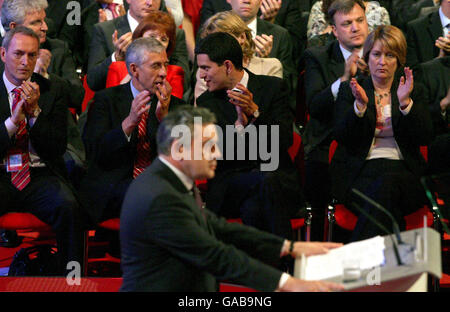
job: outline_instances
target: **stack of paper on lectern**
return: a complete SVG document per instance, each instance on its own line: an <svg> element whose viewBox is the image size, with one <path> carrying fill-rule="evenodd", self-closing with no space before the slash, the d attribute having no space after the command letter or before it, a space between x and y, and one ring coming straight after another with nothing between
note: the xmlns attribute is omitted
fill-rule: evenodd
<svg viewBox="0 0 450 312"><path fill-rule="evenodd" d="M297 261L298 263L302 262L300 270L300 278L307 280L319 280L341 276L343 273L345 263L349 261L355 261L359 263L360 270L366 270L383 265L385 261L384 251L385 249L384 238L380 236L376 236L376 237L369 239L348 244L338 248L330 250L327 254L306 257L303 261Z"/></svg>

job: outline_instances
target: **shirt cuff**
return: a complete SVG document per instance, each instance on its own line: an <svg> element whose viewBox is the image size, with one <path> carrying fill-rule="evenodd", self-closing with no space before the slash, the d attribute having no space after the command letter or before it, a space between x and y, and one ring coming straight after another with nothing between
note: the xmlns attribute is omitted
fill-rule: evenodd
<svg viewBox="0 0 450 312"><path fill-rule="evenodd" d="M11 117L10 117L6 119L4 124L7 130L8 134L10 138L17 132L18 128L11 120Z"/></svg>
<svg viewBox="0 0 450 312"><path fill-rule="evenodd" d="M288 274L283 272L280 278L280 280L278 286L278 290L282 289L285 284L287 281L287 280L292 276Z"/></svg>
<svg viewBox="0 0 450 312"><path fill-rule="evenodd" d="M331 86L331 91L333 95L335 102L336 100L338 95L339 89L341 83L340 78L336 80Z"/></svg>
<svg viewBox="0 0 450 312"><path fill-rule="evenodd" d="M413 101L411 98L410 102L406 108L402 110L400 105L399 108L400 112L404 115L407 115L410 111L413 105Z"/></svg>
<svg viewBox="0 0 450 312"><path fill-rule="evenodd" d="M360 111L356 103L356 99L354 102L354 110L356 115L361 118L364 116L365 112L367 109L367 107L365 107L363 111Z"/></svg>

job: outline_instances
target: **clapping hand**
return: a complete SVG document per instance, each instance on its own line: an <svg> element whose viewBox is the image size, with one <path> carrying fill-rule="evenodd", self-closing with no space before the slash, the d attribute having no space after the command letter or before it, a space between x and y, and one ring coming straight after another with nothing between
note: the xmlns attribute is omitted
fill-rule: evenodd
<svg viewBox="0 0 450 312"><path fill-rule="evenodd" d="M261 13L260 18L268 21L273 23L281 7L282 1L283 0L262 0L260 7Z"/></svg>
<svg viewBox="0 0 450 312"><path fill-rule="evenodd" d="M412 92L414 84L413 73L413 72L409 67L405 67L404 70L405 76L401 76L399 84L397 91L397 96L401 107L404 107L410 104L410 93Z"/></svg>
<svg viewBox="0 0 450 312"><path fill-rule="evenodd" d="M273 35L267 36L269 35L263 34L261 36L257 35L253 40L255 43L257 57L258 56L262 58L268 57L271 52L273 45Z"/></svg>
<svg viewBox="0 0 450 312"><path fill-rule="evenodd" d="M162 83L157 85L156 95L159 101L158 102L155 113L157 118L161 121L168 113L171 96L172 88L169 82L165 79L164 79Z"/></svg>
<svg viewBox="0 0 450 312"><path fill-rule="evenodd" d="M350 86L358 108L360 111L364 111L366 108L368 103L368 99L367 95L365 91L359 84L355 78L352 78L350 82Z"/></svg>
<svg viewBox="0 0 450 312"><path fill-rule="evenodd" d="M116 61L124 61L125 59L125 55L127 48L131 43L132 39L132 33L128 32L124 34L119 38L118 37L118 32L119 31L115 30L112 36L112 41L115 48L115 55Z"/></svg>

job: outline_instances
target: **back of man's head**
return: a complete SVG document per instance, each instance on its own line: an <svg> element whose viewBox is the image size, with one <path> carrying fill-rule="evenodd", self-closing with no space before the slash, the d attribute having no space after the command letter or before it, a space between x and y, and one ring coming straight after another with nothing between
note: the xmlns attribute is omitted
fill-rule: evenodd
<svg viewBox="0 0 450 312"><path fill-rule="evenodd" d="M196 47L195 52L196 55L201 54L206 54L211 61L221 65L227 60L231 61L237 70L243 70L243 54L242 49L240 45L236 39L231 35L227 33L221 32L217 32L209 35L202 39Z"/></svg>
<svg viewBox="0 0 450 312"><path fill-rule="evenodd" d="M176 131L175 127L188 127L191 134L191 139L194 134L194 127L197 122L201 122L201 126L205 126L216 123L216 116L206 108L196 107L189 105L182 105L175 110L170 112L162 121L159 126L157 132L157 144L158 154L169 156L171 152L172 143L178 138L172 134L181 135L180 133Z"/></svg>
<svg viewBox="0 0 450 312"><path fill-rule="evenodd" d="M353 8L355 5L359 5L365 12L365 6L363 1L361 0L336 0L331 3L331 4L328 9L328 11L326 15L326 17L330 24L335 25L335 22L334 17L336 13L348 14Z"/></svg>
<svg viewBox="0 0 450 312"><path fill-rule="evenodd" d="M3 28L7 31L10 29L10 24L13 22L19 25L23 24L25 20L26 15L33 12L38 11L45 10L48 6L47 0L4 0L1 9L1 20Z"/></svg>

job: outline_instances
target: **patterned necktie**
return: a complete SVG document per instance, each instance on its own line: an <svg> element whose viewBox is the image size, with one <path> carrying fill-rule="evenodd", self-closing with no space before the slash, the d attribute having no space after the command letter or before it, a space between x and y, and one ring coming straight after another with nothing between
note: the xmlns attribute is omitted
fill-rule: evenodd
<svg viewBox="0 0 450 312"><path fill-rule="evenodd" d="M193 194L198 207L201 209L203 209L203 202L199 189L194 185L192 189Z"/></svg>
<svg viewBox="0 0 450 312"><path fill-rule="evenodd" d="M114 3L109 3L111 4L108 4L107 8L111 11L112 15L113 20L114 19L118 17L119 15L117 11L118 4Z"/></svg>
<svg viewBox="0 0 450 312"><path fill-rule="evenodd" d="M148 112L145 112L142 117L140 122L138 126L138 140L136 150L136 156L133 173L133 178L135 178L144 171L146 167L150 165L150 144L147 137L147 126Z"/></svg>
<svg viewBox="0 0 450 312"><path fill-rule="evenodd" d="M23 166L21 170L11 173L11 183L20 191L27 186L30 181L30 172L29 161L30 159L28 149L28 132L26 128L26 121L24 120L19 123L18 130L16 133L15 150L21 153L22 157L22 164ZM20 99L20 89L16 88L12 90L13 96L13 100L12 111L14 112Z"/></svg>

